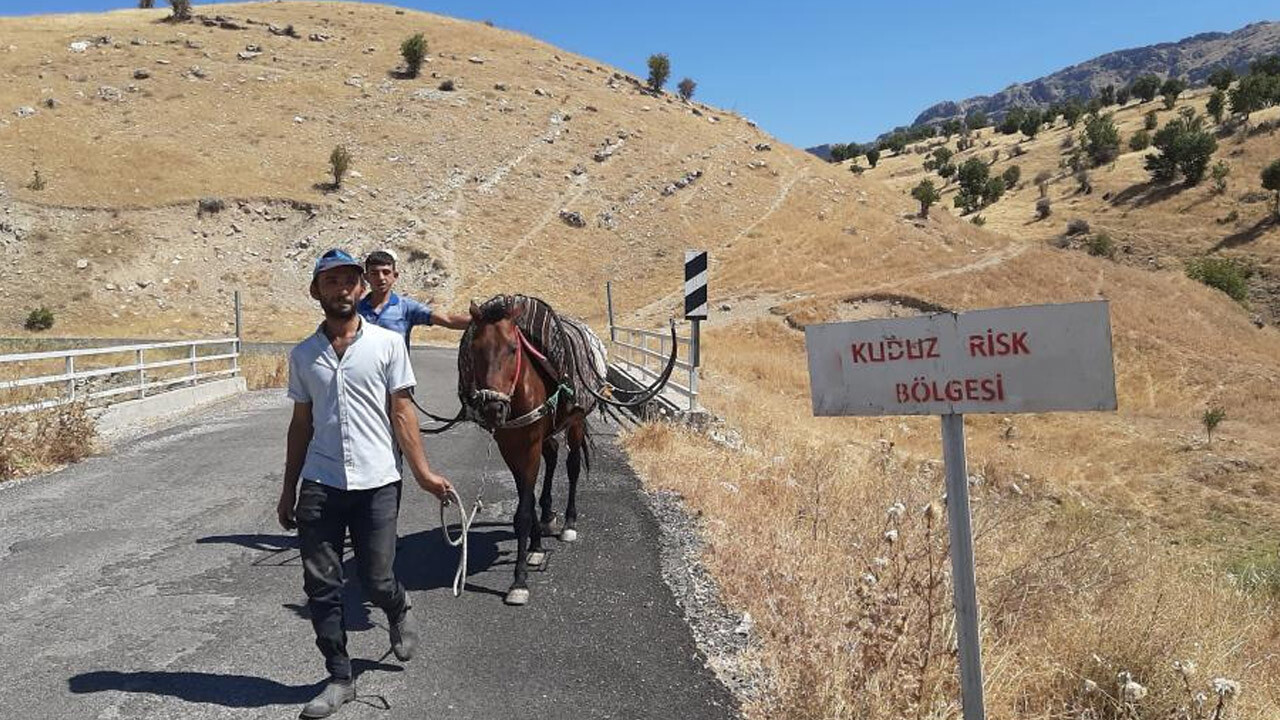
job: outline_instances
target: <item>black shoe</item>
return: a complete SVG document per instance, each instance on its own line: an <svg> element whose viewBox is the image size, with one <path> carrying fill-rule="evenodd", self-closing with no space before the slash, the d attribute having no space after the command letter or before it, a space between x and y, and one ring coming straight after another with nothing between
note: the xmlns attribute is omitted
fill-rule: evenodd
<svg viewBox="0 0 1280 720"><path fill-rule="evenodd" d="M331 678L319 695L306 704L299 716L306 719L324 718L333 714L344 704L356 698L356 692L353 680L342 681Z"/></svg>
<svg viewBox="0 0 1280 720"><path fill-rule="evenodd" d="M407 662L413 658L419 639L419 635L409 610L408 606L396 621L389 621L389 631L392 650L397 659L403 662Z"/></svg>

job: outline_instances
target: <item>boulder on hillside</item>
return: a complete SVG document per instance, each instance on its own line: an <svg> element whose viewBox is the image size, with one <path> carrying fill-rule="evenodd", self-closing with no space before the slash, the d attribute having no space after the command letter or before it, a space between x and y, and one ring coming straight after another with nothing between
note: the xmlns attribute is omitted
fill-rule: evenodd
<svg viewBox="0 0 1280 720"><path fill-rule="evenodd" d="M585 227L586 223L581 214L575 211L571 211L566 209L562 209L559 214L560 219L568 225L575 228L580 228Z"/></svg>

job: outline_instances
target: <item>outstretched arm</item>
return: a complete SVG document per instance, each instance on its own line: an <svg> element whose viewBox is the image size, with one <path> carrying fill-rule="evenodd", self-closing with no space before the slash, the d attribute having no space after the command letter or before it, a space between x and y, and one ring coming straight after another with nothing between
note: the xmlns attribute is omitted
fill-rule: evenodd
<svg viewBox="0 0 1280 720"><path fill-rule="evenodd" d="M469 324L471 319L469 314L463 313L433 312L431 318L431 324L445 327L456 330L465 330Z"/></svg>

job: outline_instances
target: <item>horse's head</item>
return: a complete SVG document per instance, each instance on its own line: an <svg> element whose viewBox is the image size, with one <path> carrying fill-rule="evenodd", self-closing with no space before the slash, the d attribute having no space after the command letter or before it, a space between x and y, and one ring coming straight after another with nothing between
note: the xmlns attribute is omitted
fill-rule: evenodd
<svg viewBox="0 0 1280 720"><path fill-rule="evenodd" d="M515 322L523 310L523 306L513 302L512 296L498 296L478 306L473 300L470 306L471 324L469 353L472 376L471 397L465 400L486 427L493 428L505 423L510 417L512 396L515 392L522 370L523 360L519 332Z"/></svg>

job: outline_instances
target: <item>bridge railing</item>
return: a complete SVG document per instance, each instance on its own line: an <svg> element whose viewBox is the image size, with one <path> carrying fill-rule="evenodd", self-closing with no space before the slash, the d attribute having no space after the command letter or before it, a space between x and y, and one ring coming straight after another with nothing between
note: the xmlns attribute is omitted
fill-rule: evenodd
<svg viewBox="0 0 1280 720"><path fill-rule="evenodd" d="M638 385L647 386L659 378L670 356L672 339L672 333L617 325L614 318L611 283L606 287L610 348L610 362L618 370L624 373ZM697 339L678 331L675 340L677 347L677 358L674 371L662 394L676 412L696 413L701 411L699 396L699 370L693 359L697 357Z"/></svg>
<svg viewBox="0 0 1280 720"><path fill-rule="evenodd" d="M7 354L0 357L0 413L23 412L77 402L100 405L127 399L142 398L175 387L235 376L240 372L241 340L236 337L229 337Z"/></svg>

